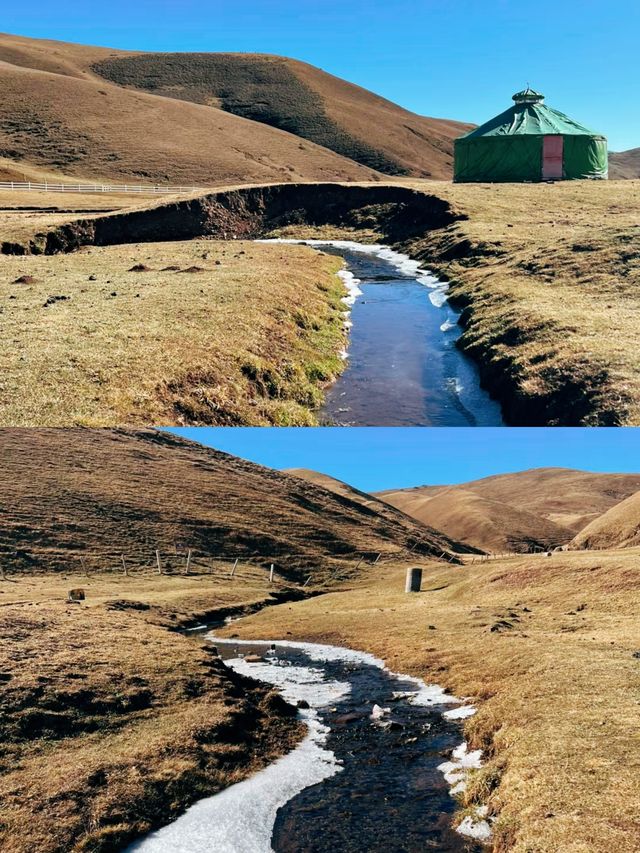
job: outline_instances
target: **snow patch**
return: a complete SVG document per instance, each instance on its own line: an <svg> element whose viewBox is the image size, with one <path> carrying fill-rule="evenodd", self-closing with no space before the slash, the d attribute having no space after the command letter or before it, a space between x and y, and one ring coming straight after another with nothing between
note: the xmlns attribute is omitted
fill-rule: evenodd
<svg viewBox="0 0 640 853"><path fill-rule="evenodd" d="M482 750L469 751L467 742L465 741L453 750L450 760L439 765L438 769L443 773L445 779L450 786L450 793L453 797L466 791L469 771L482 767ZM455 829L458 833L482 842L486 842L490 840L492 833L491 824L492 818L488 818L488 809L487 805L476 806L473 815L467 815ZM444 716L450 716L451 712L446 712Z"/></svg>

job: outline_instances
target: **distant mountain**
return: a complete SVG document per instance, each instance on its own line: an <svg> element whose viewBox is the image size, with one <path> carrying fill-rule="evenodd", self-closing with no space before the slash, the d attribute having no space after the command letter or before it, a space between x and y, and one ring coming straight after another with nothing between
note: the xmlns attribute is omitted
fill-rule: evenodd
<svg viewBox="0 0 640 853"><path fill-rule="evenodd" d="M129 52L0 34L0 155L19 163L100 179L189 184L198 186L286 180L378 180L382 174L451 178L453 140L470 126L457 122L418 116L366 90L296 60L262 54L164 53Z"/></svg>
<svg viewBox="0 0 640 853"><path fill-rule="evenodd" d="M396 522L409 517L389 503L372 495L361 491L340 480L313 470L302 468L291 468L283 472L302 479L333 492L365 507L371 512ZM431 528L427 528L429 534L437 537L446 544L446 547L459 553L475 550L466 546L462 543L452 541L441 532Z"/></svg>
<svg viewBox="0 0 640 853"><path fill-rule="evenodd" d="M609 155L609 175L610 179L636 179L640 178L640 148L636 148L621 152L611 152Z"/></svg>
<svg viewBox="0 0 640 853"><path fill-rule="evenodd" d="M375 495L454 540L490 552L525 551L535 547L546 548L568 543L579 530L640 488L640 474L601 474L558 468L542 468L511 474L500 475L453 486L428 486L380 492Z"/></svg>

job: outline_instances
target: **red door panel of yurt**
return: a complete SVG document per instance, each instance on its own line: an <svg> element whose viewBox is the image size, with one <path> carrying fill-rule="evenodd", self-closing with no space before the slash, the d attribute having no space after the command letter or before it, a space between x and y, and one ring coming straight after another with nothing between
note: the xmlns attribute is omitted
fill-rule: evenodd
<svg viewBox="0 0 640 853"><path fill-rule="evenodd" d="M542 175L543 179L554 179L563 177L563 136L559 135L546 135L543 139L543 152Z"/></svg>

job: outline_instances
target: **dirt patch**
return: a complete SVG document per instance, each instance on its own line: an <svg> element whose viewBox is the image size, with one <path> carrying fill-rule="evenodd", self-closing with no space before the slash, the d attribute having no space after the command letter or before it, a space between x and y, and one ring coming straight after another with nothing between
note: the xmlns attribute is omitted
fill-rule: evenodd
<svg viewBox="0 0 640 853"><path fill-rule="evenodd" d="M39 279L29 275L21 275L12 282L15 284L35 284L39 283Z"/></svg>

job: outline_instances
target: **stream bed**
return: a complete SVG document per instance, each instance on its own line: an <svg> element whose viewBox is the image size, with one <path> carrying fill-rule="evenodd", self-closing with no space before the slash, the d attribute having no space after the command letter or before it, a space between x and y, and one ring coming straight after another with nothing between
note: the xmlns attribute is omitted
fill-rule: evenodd
<svg viewBox="0 0 640 853"><path fill-rule="evenodd" d="M480 851L491 831L482 808L455 832L451 822L458 803L451 793L463 790L468 769L480 767L480 752L468 752L461 735L460 721L476 710L437 687L408 676L393 674L374 656L337 647L284 641L274 643L224 640L209 636L228 666L245 675L276 686L286 699L298 707L309 733L295 749L251 777L195 804L174 822L127 848L128 853L351 853L416 853L435 849L444 853Z"/></svg>
<svg viewBox="0 0 640 853"><path fill-rule="evenodd" d="M385 246L361 244L348 241L278 240L287 243L302 242L345 259L346 269L341 275L349 293L344 301L350 312L347 322L349 333L346 370L328 390L321 416L327 424L355 426L503 426L500 405L481 387L477 366L455 345L461 331L458 325L459 313L447 302L447 285L407 256Z"/></svg>

